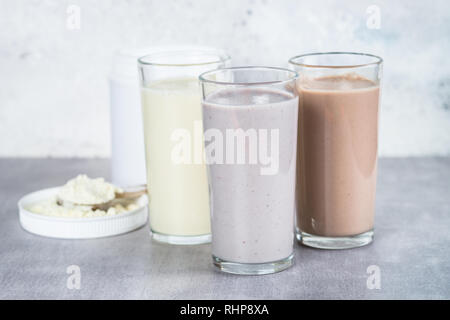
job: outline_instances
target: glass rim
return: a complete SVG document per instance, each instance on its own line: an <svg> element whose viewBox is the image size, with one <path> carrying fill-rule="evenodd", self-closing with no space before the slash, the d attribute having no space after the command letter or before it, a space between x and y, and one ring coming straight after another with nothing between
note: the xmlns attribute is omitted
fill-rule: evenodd
<svg viewBox="0 0 450 320"><path fill-rule="evenodd" d="M173 67L186 67L201 66L213 64L223 63L228 61L232 58L225 51L221 49L209 48L188 48L184 49L180 48L181 49L172 49L160 51L148 54L138 58L138 64L141 66L150 66ZM151 57L164 56L170 55L172 54L208 54L213 55L217 57L217 59L212 59L205 62L183 63L165 63L149 60L145 60Z"/></svg>
<svg viewBox="0 0 450 320"><path fill-rule="evenodd" d="M208 83L226 86L241 86L264 85L281 84L286 82L290 82L297 79L299 75L295 70L284 68L279 67L261 66L238 66L236 67L232 67L220 68L212 70L206 71L199 75L199 81L202 83ZM211 80L204 77L212 74L229 70L247 70L266 70L286 72L294 76L283 80L264 81L248 82L239 82L221 81Z"/></svg>
<svg viewBox="0 0 450 320"><path fill-rule="evenodd" d="M289 59L288 62L293 65L302 67L311 68L327 68L331 69L346 68L354 68L365 67L375 65L380 65L384 60L379 56L367 53L353 52L318 52L316 53L308 53L295 56ZM294 61L301 58L313 56L323 56L326 55L348 55L369 57L375 59L374 61L366 63L360 64L338 65L329 65L311 64L301 63Z"/></svg>

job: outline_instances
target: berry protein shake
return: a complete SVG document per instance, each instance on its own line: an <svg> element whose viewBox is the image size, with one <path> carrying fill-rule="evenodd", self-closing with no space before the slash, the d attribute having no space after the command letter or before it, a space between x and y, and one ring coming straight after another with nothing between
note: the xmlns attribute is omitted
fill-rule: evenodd
<svg viewBox="0 0 450 320"><path fill-rule="evenodd" d="M220 90L208 96L203 102L203 119L205 134L205 149L209 172L210 198L212 233L212 258L227 262L249 264L273 262L292 257L295 203L295 181L297 134L298 104L298 95L272 89L247 87Z"/></svg>

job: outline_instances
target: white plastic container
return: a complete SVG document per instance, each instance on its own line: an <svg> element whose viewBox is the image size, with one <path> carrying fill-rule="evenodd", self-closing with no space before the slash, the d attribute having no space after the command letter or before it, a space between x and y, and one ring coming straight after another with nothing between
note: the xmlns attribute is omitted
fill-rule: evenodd
<svg viewBox="0 0 450 320"><path fill-rule="evenodd" d="M145 161L144 146L141 111L140 92L138 76L137 59L142 56L154 50L150 49L129 49L119 51L115 56L111 73L109 78L110 92L111 139L111 179L112 183L120 186L129 186L146 184Z"/></svg>

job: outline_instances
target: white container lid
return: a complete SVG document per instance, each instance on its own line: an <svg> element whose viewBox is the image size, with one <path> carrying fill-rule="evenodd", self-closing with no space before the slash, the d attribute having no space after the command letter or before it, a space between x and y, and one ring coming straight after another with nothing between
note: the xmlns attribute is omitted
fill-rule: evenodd
<svg viewBox="0 0 450 320"><path fill-rule="evenodd" d="M105 237L117 235L132 231L145 225L147 221L147 196L142 196L136 201L139 208L123 213L112 216L102 217L73 218L55 217L32 213L26 208L37 202L51 198L57 194L59 187L55 188L45 189L28 194L21 198L18 203L19 211L19 217L21 225L27 231L38 235L55 238L70 239L84 239Z"/></svg>

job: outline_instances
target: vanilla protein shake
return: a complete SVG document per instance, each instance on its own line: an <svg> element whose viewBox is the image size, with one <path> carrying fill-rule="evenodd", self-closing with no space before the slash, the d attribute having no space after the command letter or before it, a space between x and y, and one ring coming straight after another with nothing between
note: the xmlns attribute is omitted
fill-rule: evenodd
<svg viewBox="0 0 450 320"><path fill-rule="evenodd" d="M204 159L203 128L201 106L201 91L198 78L201 73L224 66L231 59L221 50L212 48L184 46L173 50L158 51L138 59L139 73L141 84L141 95L149 204L149 219L153 239L165 243L183 245L203 244L211 242L209 204L209 195L206 165Z"/></svg>
<svg viewBox="0 0 450 320"><path fill-rule="evenodd" d="M150 226L153 232L162 234L184 236L205 235L210 233L210 224L208 200L208 189L206 167L202 157L202 131L200 127L199 134L195 134L194 125L197 121L201 126L201 96L197 78L180 78L154 82L150 86L142 88L142 104L146 150L146 161L149 191ZM178 136L176 132L186 132L186 152L189 156L185 162L178 162L174 155L177 145L184 136ZM195 148L199 145L200 161L195 162Z"/></svg>
<svg viewBox="0 0 450 320"><path fill-rule="evenodd" d="M206 97L203 103L203 113L205 136L205 149L207 158L214 158L215 163L209 164L209 172L211 196L212 236L212 255L217 260L234 263L253 264L279 261L293 255L293 237L295 202L295 172L297 133L298 95L276 89L247 87L220 90ZM210 151L211 143L217 146L218 132L223 139L223 163L217 156L218 150ZM235 160L239 158L239 150L245 151L245 162L235 163L228 157L232 149L236 154ZM241 149L229 145L233 142L237 143L239 131L246 134L245 143L241 144ZM251 150L257 150L258 157L253 158L253 164L250 155ZM233 270L232 272L246 272Z"/></svg>

